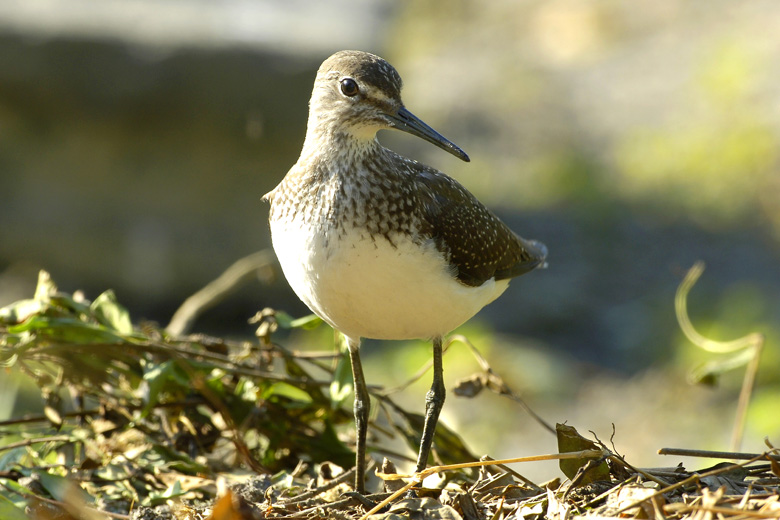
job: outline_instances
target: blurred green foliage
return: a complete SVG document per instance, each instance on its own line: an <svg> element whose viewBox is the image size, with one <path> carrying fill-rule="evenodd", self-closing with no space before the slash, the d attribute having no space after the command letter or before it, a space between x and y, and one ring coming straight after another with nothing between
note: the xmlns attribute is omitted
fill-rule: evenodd
<svg viewBox="0 0 780 520"><path fill-rule="evenodd" d="M216 476L229 473L277 474L277 481L297 466L313 474L322 462L329 461L350 468L355 455L338 436L340 431L352 432L352 379L346 354L308 357L271 342L271 333L278 328L307 331L314 338L334 335L315 317L295 318L268 309L260 314L260 342L235 342L199 335L174 338L151 323L133 324L127 311L108 290L91 302L82 295L60 292L48 274L42 270L34 297L0 308L0 368L36 382L44 415L9 418L0 425L0 507L17 507L19 497L32 498L41 492L62 503L64 495L85 507L98 501L126 510L131 503L149 507L176 497L213 498ZM375 419L370 426L372 438L380 431L384 438L396 433L415 450L423 427L423 415L406 412L372 385ZM435 445L443 461L474 459L456 433L442 425L436 432ZM7 386L5 398L12 400L16 387Z"/></svg>

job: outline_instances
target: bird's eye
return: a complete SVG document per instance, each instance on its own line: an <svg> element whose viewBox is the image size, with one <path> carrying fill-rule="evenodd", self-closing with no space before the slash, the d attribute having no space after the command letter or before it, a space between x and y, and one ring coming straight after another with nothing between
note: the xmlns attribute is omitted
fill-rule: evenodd
<svg viewBox="0 0 780 520"><path fill-rule="evenodd" d="M341 92L346 96L350 97L354 96L359 93L359 88L357 83L354 79L350 78L345 78L341 81L340 86Z"/></svg>

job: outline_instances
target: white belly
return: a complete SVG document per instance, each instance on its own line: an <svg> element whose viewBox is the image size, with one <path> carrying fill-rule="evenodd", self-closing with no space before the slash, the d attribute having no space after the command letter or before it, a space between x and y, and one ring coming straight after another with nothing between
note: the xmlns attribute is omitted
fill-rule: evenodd
<svg viewBox="0 0 780 520"><path fill-rule="evenodd" d="M444 259L431 242L422 248L403 235L394 236L395 248L383 236L372 238L355 230L337 239L334 233L327 242L324 233L315 235L308 226L298 226L298 220L285 226L279 222L271 222L273 245L287 280L295 292L310 309L333 327L351 338L400 339L428 338L446 334L469 319L506 289L508 281L489 280L479 287L469 287L458 282L447 269Z"/></svg>

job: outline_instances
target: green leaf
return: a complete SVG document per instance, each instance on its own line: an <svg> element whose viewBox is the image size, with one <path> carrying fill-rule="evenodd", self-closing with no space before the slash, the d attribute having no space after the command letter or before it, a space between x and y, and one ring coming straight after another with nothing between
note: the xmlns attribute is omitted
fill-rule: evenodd
<svg viewBox="0 0 780 520"><path fill-rule="evenodd" d="M0 309L0 322L7 324L17 324L22 322L34 315L42 312L47 306L45 303L34 299L24 299L6 306Z"/></svg>
<svg viewBox="0 0 780 520"><path fill-rule="evenodd" d="M142 505L147 506L152 506L161 504L172 498L183 495L186 492L182 489L180 481L177 480L165 490L161 492L157 491L153 491L142 501Z"/></svg>
<svg viewBox="0 0 780 520"><path fill-rule="evenodd" d="M179 367L176 360L169 360L153 366L149 370L144 373L143 378L148 385L148 400L144 408L141 413L142 418L146 416L159 400L160 396L166 393L170 394L178 392L187 392L190 388L190 380L186 373Z"/></svg>
<svg viewBox="0 0 780 520"><path fill-rule="evenodd" d="M300 328L306 330L311 330L319 326L323 321L317 316L313 314L305 316L295 319L291 316L283 311L277 311L274 316L279 326L284 329Z"/></svg>
<svg viewBox="0 0 780 520"><path fill-rule="evenodd" d="M50 327L51 319L44 316L35 316L27 319L24 322L9 326L7 330L13 334L19 334L25 332L42 330Z"/></svg>
<svg viewBox="0 0 780 520"><path fill-rule="evenodd" d="M295 320L292 316L287 313L283 311L275 311L274 317L281 328L286 329L291 329L291 323Z"/></svg>
<svg viewBox="0 0 780 520"><path fill-rule="evenodd" d="M39 476L41 484L52 497L59 501L64 502L72 503L74 499L86 504L93 504L95 499L87 493L79 486L76 483L65 477L54 475L44 471L34 471Z"/></svg>
<svg viewBox="0 0 780 520"><path fill-rule="evenodd" d="M315 315L311 314L291 321L289 325L292 328L300 328L306 330L312 330L316 328L322 324L322 319Z"/></svg>
<svg viewBox="0 0 780 520"><path fill-rule="evenodd" d="M21 503L16 503L9 497L5 496L5 494L0 491L0 518L7 520L26 520L29 518L25 513L26 501L22 501Z"/></svg>
<svg viewBox="0 0 780 520"><path fill-rule="evenodd" d="M34 299L45 303L49 301L51 296L55 295L58 289L51 278L50 274L44 270L40 270L37 284L34 296Z"/></svg>
<svg viewBox="0 0 780 520"><path fill-rule="evenodd" d="M147 470L154 472L165 470L166 471L177 471L181 473L193 475L200 473L209 473L210 469L206 466L198 463L180 452L172 448L155 443L153 447L145 452L142 457L147 464Z"/></svg>
<svg viewBox="0 0 780 520"><path fill-rule="evenodd" d="M133 333L133 328L129 313L126 308L119 304L113 291L107 290L97 297L90 307L96 319L102 324L122 334L128 335Z"/></svg>
<svg viewBox="0 0 780 520"><path fill-rule="evenodd" d="M82 301L76 301L71 295L60 293L55 294L50 297L51 304L67 311L71 314L79 315L80 314L87 316L91 315L90 305Z"/></svg>
<svg viewBox="0 0 780 520"><path fill-rule="evenodd" d="M58 317L34 316L22 323L8 327L8 331L13 334L30 331L45 335L64 343L82 344L95 343L123 343L127 340L115 332L103 326L85 322L73 317Z"/></svg>
<svg viewBox="0 0 780 520"><path fill-rule="evenodd" d="M134 478L133 472L128 465L117 463L109 463L108 465L96 467L92 474L96 477L106 480L117 481L124 479L129 479Z"/></svg>
<svg viewBox="0 0 780 520"><path fill-rule="evenodd" d="M340 407L353 391L353 379L350 360L346 352L342 352L333 375L333 378L330 384L329 391L331 402L331 406L334 410Z"/></svg>
<svg viewBox="0 0 780 520"><path fill-rule="evenodd" d="M305 391L299 388L284 382L275 382L262 392L262 399L268 399L273 396L278 396L285 397L291 400L307 404L313 401L311 396Z"/></svg>

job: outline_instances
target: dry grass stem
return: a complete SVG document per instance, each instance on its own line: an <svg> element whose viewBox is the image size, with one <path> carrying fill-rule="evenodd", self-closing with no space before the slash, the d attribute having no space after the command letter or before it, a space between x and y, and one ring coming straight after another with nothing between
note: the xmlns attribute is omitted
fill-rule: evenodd
<svg viewBox="0 0 780 520"><path fill-rule="evenodd" d="M694 285L704 271L704 262L698 261L690 268L683 281L678 288L675 298L675 309L678 322L684 334L693 344L706 351L718 354L726 354L747 350L749 357L738 401L731 441L731 451L739 451L745 426L747 411L760 361L761 354L766 337L760 333L751 333L741 338L726 342L709 339L698 332L691 323L687 309L687 296ZM721 363L723 367L727 366L728 360Z"/></svg>

